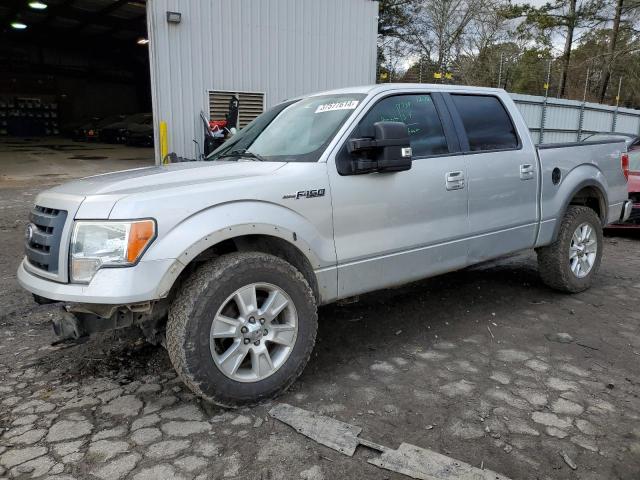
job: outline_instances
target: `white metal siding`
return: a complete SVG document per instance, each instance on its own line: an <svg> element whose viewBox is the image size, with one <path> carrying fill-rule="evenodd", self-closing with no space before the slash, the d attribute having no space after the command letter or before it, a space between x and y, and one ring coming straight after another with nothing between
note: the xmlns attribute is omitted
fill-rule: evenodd
<svg viewBox="0 0 640 480"><path fill-rule="evenodd" d="M198 153L193 140L201 143L202 129L199 111L209 112L208 92L212 90L227 91L264 92L266 109L288 98L321 90L375 83L378 2L369 0L148 0L147 5L154 122L157 133L160 120L168 123L169 151L194 159ZM181 24L169 24L166 19L166 11L181 12ZM160 151L156 137L156 152Z"/></svg>

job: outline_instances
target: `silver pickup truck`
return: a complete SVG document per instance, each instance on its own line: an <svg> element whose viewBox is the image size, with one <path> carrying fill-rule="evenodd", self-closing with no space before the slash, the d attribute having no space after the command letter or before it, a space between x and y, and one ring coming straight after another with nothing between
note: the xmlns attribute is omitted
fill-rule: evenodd
<svg viewBox="0 0 640 480"><path fill-rule="evenodd" d="M264 113L210 155L206 161L152 167L94 176L59 186L37 195L26 234L26 255L18 270L18 281L40 301L64 301L64 313L53 327L61 338L75 338L101 331L137 325L149 340L166 345L171 361L186 384L199 396L225 406L253 404L282 392L300 375L312 352L317 331L317 306L450 271L525 249L536 248L542 280L554 289L577 293L589 287L600 265L603 249L602 226L624 220L630 213L626 181L628 161L623 140L535 146L514 103L503 90L439 85L388 84L329 91L287 101Z"/></svg>

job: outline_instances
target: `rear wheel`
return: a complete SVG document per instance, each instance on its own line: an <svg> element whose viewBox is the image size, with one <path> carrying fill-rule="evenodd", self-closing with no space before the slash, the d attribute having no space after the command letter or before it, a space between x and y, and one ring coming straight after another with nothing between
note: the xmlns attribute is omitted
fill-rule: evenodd
<svg viewBox="0 0 640 480"><path fill-rule="evenodd" d="M308 284L300 272L280 258L257 252L246 252L222 256L203 265L184 283L170 308L167 329L167 345L170 358L179 375L196 394L210 401L227 407L253 404L281 393L301 374L314 346L317 327L317 316L314 296Z"/></svg>
<svg viewBox="0 0 640 480"><path fill-rule="evenodd" d="M553 288L564 292L575 293L589 289L600 266L603 249L603 242L602 225L598 216L595 211L587 207L571 205L568 209L562 221L557 240L552 244L537 250L539 269L543 282Z"/></svg>

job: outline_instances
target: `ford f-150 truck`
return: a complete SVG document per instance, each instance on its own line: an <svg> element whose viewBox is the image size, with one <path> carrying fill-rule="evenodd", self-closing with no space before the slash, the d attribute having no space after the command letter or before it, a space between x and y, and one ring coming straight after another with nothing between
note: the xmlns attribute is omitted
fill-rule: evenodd
<svg viewBox="0 0 640 480"><path fill-rule="evenodd" d="M622 139L536 147L516 106L504 90L442 85L389 84L328 91L288 101L268 110L202 161L138 169L88 177L38 194L26 233L26 255L18 270L18 281L40 301L62 301L64 312L53 326L59 337L70 338L122 327L138 326L150 340L165 344L176 371L197 395L224 406L250 405L282 392L301 374L314 346L317 327L317 306L454 270L525 249L536 248L542 280L551 287L566 292L580 292L591 286L603 254L602 226L627 219L631 206L627 198L628 157Z"/></svg>

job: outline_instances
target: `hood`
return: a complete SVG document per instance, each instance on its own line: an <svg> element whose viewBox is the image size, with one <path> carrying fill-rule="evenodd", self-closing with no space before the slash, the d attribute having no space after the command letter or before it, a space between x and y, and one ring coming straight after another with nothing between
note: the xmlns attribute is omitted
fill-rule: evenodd
<svg viewBox="0 0 640 480"><path fill-rule="evenodd" d="M63 194L87 196L92 195L112 195L123 196L155 190L169 189L189 185L247 178L270 174L286 164L281 162L233 161L220 161L204 162L179 163L163 166L148 167L93 176L71 182L55 187L49 191Z"/></svg>

